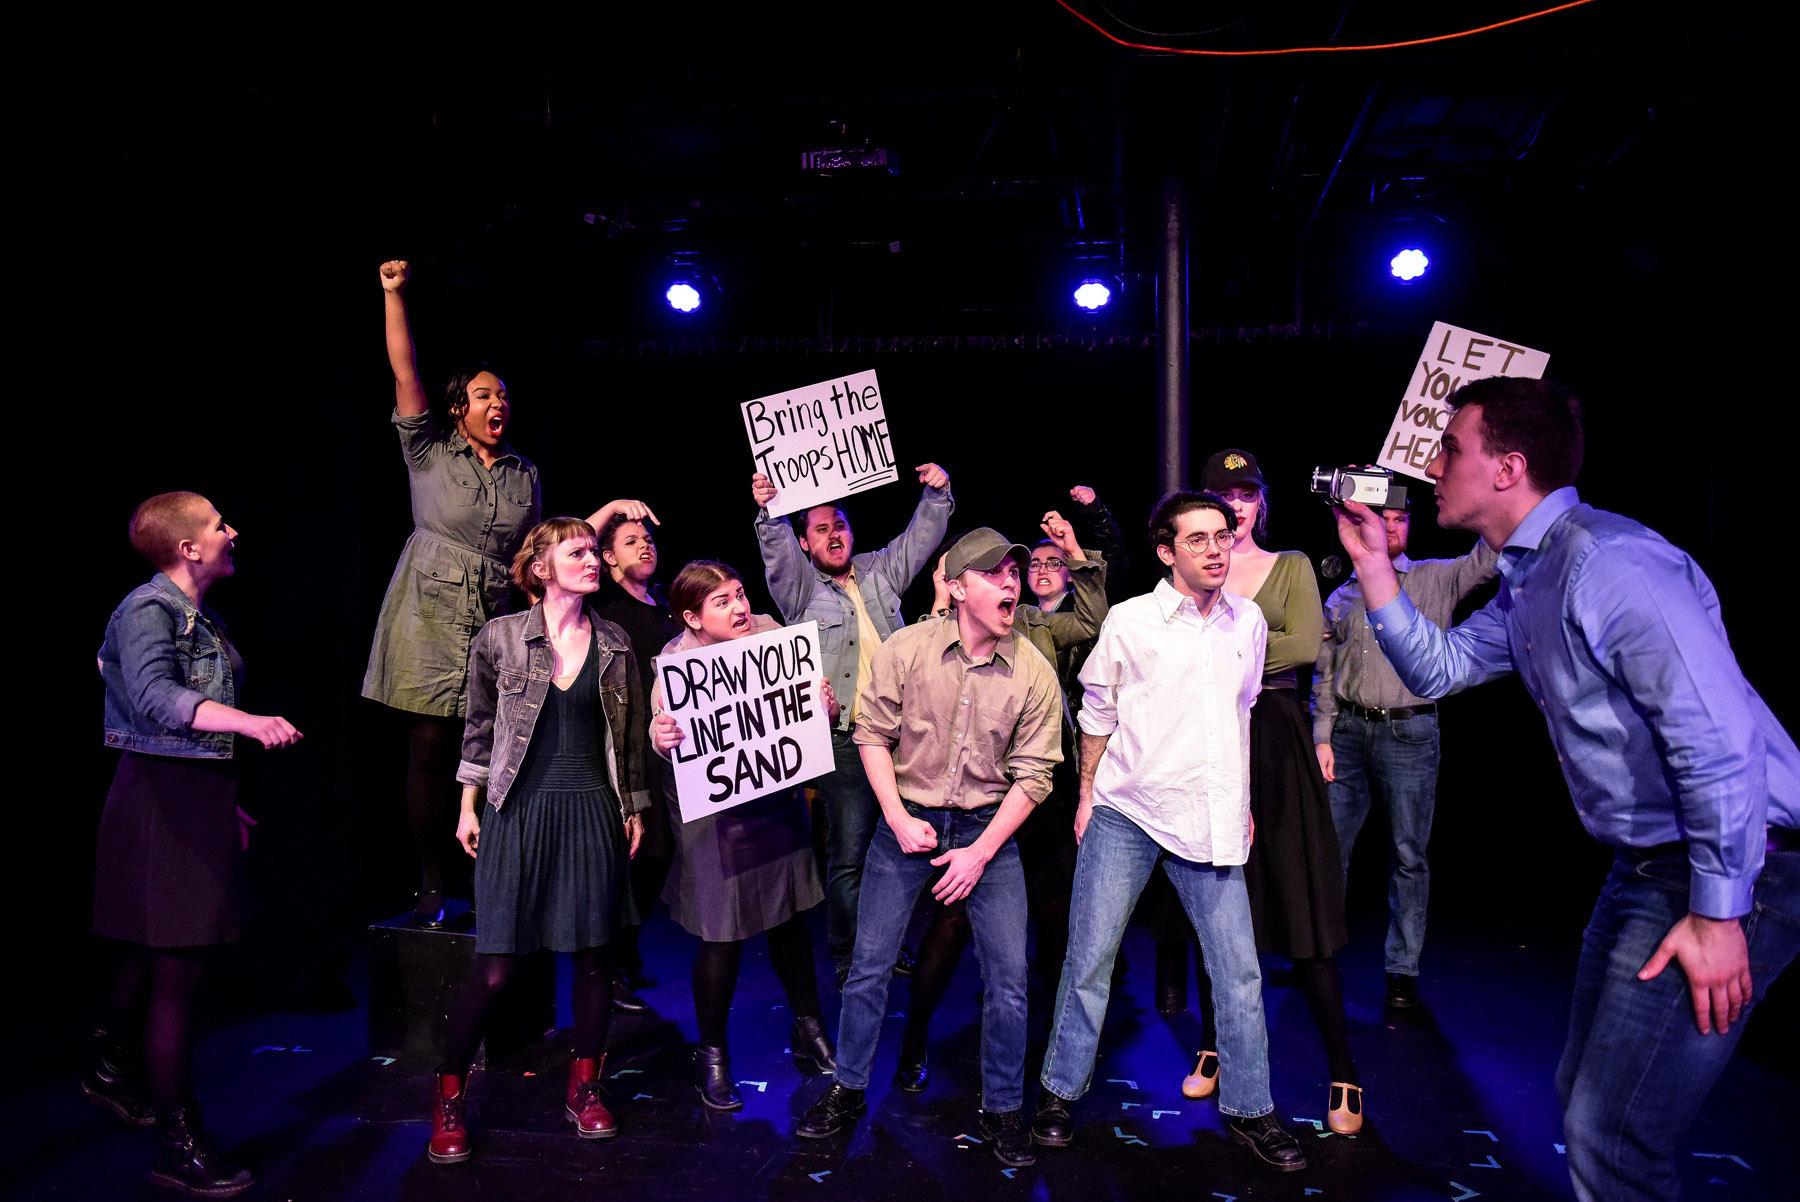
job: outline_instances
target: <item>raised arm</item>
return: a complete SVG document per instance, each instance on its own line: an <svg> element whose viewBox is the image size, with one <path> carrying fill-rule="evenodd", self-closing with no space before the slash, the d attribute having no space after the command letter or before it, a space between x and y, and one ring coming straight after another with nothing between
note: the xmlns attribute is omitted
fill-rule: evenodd
<svg viewBox="0 0 1800 1202"><path fill-rule="evenodd" d="M1130 558L1123 535L1105 503L1089 485L1075 485L1069 493L1076 506L1072 515L1083 543L1101 553L1107 565L1109 600L1115 595L1113 590L1123 588L1129 574Z"/></svg>
<svg viewBox="0 0 1800 1202"><path fill-rule="evenodd" d="M933 462L916 467L923 489L914 513L906 529L876 555L875 570L883 572L896 595L905 591L912 581L926 566L944 539L954 505L947 472Z"/></svg>
<svg viewBox="0 0 1800 1202"><path fill-rule="evenodd" d="M395 407L401 417L416 417L429 411L429 402L419 376L413 339L403 293L409 276L409 263L404 260L392 260L381 265L380 272L384 296L385 331L387 352L395 383Z"/></svg>
<svg viewBox="0 0 1800 1202"><path fill-rule="evenodd" d="M754 527L765 571L765 582L771 597L787 622L792 623L804 620L807 605L813 594L816 575L789 522L769 515L767 507L778 490L765 474L757 471L752 478L752 498L758 507Z"/></svg>
<svg viewBox="0 0 1800 1202"><path fill-rule="evenodd" d="M1041 527L1062 555L1070 572L1071 605L1065 609L1061 607L1046 616L1054 645L1059 650L1089 642L1095 638L1109 610L1106 588L1109 563L1097 553L1091 557L1082 549L1070 524L1056 510L1045 513Z"/></svg>

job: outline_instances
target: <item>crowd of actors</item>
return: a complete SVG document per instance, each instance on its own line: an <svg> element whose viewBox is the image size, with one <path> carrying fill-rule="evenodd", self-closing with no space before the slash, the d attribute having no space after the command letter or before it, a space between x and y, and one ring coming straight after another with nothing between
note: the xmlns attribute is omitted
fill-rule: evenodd
<svg viewBox="0 0 1800 1202"><path fill-rule="evenodd" d="M1441 695L1517 671L1544 712L1583 824L1619 855L1584 941L1568 1044L1558 1076L1571 1174L1581 1198L1674 1197L1673 1151L1733 1048L1745 1014L1800 945L1800 754L1736 667L1707 578L1690 558L1635 522L1581 504L1572 487L1583 454L1579 401L1554 383L1497 379L1466 385L1433 466L1440 522L1481 536L1456 560L1409 560L1406 509L1335 511L1355 575L1323 604L1307 557L1269 549L1269 492L1254 454L1230 448L1207 459L1198 489L1164 497L1134 546L1090 487L1075 486L1030 547L983 526L951 539L952 483L939 465L919 466L920 500L906 528L884 548L860 552L845 511L823 504L782 519L770 480L751 479L763 580L785 622L818 622L834 770L800 786L683 822L669 762L684 738L653 683L650 661L780 626L750 609L741 573L717 560L693 560L659 586L655 512L635 499L544 521L537 468L505 441L511 407L503 379L484 366L456 374L435 413L416 369L402 261L381 267L395 412L416 523L384 598L362 693L395 713L408 751L406 795L421 870L413 922L441 926L459 865L473 864L475 959L453 1007L431 1107L430 1160L468 1159L468 1074L496 1001L526 953L569 952L574 966L566 1114L580 1138L617 1135L602 1089L609 1017L650 986L636 936L656 900L700 943L692 967L695 1090L708 1109L737 1110L727 1021L746 940L762 936L790 1007L795 1065L833 1080L795 1126L801 1138L834 1137L862 1115L893 975L914 975L894 1086L927 1087L930 1018L969 942L982 969L980 1132L1009 1167L1074 1141L1072 1110L1091 1082L1127 919L1143 900L1158 932L1158 1006L1181 1008L1191 944L1205 1032L1183 1094L1217 1098L1227 1134L1272 1170L1304 1169L1301 1145L1273 1113L1259 953L1284 955L1323 1038L1331 1131L1355 1135L1367 1118L1335 956L1347 941L1343 890L1353 842L1377 800L1392 830L1386 1002L1414 1006L1425 928ZM235 531L203 496L166 492L138 506L129 538L157 572L113 613L101 652L107 745L123 751L101 821L94 929L126 949L83 1092L127 1121L159 1128L151 1180L199 1196L231 1196L252 1184L205 1136L187 1074L194 998L213 948L239 935L236 874L250 819L237 807L236 740L286 748L302 737L289 721L240 709L243 663L205 594L232 571ZM1026 1111L1027 968L1033 959L1055 998L1034 1110ZM822 901L841 1006L835 1041L826 1029L805 914ZM1149 552L1163 577L1148 595L1108 596L1130 553ZM1498 573L1496 600L1447 631L1455 604ZM900 598L929 569L932 612L906 622ZM823 872L814 851L814 813L826 830Z"/></svg>

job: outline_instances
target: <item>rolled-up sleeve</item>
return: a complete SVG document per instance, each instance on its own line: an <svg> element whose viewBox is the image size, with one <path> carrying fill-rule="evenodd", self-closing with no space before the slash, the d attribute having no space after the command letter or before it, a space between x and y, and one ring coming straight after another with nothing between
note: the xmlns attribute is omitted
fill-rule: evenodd
<svg viewBox="0 0 1800 1202"><path fill-rule="evenodd" d="M882 746L891 750L898 744L901 730L901 706L904 690L905 666L893 643L882 645L873 656L869 676L860 686L858 696L858 716L853 732L853 743L860 745Z"/></svg>
<svg viewBox="0 0 1800 1202"><path fill-rule="evenodd" d="M390 417L398 435L403 456L410 470L419 471L428 469L437 453L443 449L443 440L437 419L430 411L412 416L401 415L396 409Z"/></svg>
<svg viewBox="0 0 1800 1202"><path fill-rule="evenodd" d="M1006 754L1005 763L1006 774L1034 804L1040 804L1051 794L1053 769L1063 758L1061 748L1061 711L1062 695L1053 672L1044 664L1041 671L1035 672Z"/></svg>
<svg viewBox="0 0 1800 1202"><path fill-rule="evenodd" d="M195 714L207 694L189 687L175 644L178 619L175 611L151 597L134 595L127 603L118 626L119 640L117 651L127 698L135 710L170 731L191 731Z"/></svg>
<svg viewBox="0 0 1800 1202"><path fill-rule="evenodd" d="M1084 693L1078 724L1083 733L1099 737L1110 736L1118 726L1117 703L1117 681L1120 650L1116 624L1109 620L1102 628L1095 647L1083 666L1078 678L1083 687Z"/></svg>
<svg viewBox="0 0 1800 1202"><path fill-rule="evenodd" d="M494 720L498 697L498 684L490 634L491 624L478 633L471 647L465 725L460 761L456 777L461 784L485 787L489 780Z"/></svg>

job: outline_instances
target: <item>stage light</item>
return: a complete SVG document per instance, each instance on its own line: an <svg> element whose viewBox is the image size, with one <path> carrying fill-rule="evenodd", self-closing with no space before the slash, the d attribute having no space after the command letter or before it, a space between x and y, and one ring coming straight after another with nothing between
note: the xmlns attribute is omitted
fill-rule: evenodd
<svg viewBox="0 0 1800 1202"><path fill-rule="evenodd" d="M1409 248L1399 251L1390 261L1390 274L1403 283L1410 283L1424 275L1429 267L1430 261L1423 251L1415 248Z"/></svg>
<svg viewBox="0 0 1800 1202"><path fill-rule="evenodd" d="M1106 306L1111 300L1111 289L1098 278L1089 278L1083 280L1073 293L1073 300L1078 307L1092 312L1096 312Z"/></svg>
<svg viewBox="0 0 1800 1202"><path fill-rule="evenodd" d="M701 306L702 300L700 293L692 284L685 282L678 282L669 286L665 294L668 304L677 311L685 314L694 312Z"/></svg>

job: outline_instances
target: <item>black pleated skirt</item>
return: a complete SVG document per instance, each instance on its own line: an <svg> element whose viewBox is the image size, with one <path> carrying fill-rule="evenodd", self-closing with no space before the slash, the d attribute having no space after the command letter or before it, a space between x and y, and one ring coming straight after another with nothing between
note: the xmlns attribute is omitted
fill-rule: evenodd
<svg viewBox="0 0 1800 1202"><path fill-rule="evenodd" d="M1330 956L1347 943L1341 860L1325 782L1317 762L1307 716L1293 689L1263 689L1251 714L1251 806L1256 829L1245 874L1259 949L1300 957Z"/></svg>

